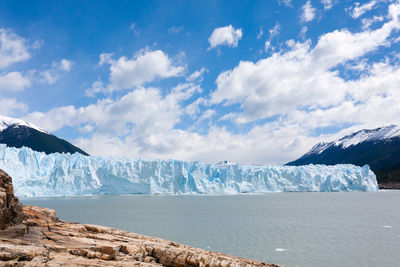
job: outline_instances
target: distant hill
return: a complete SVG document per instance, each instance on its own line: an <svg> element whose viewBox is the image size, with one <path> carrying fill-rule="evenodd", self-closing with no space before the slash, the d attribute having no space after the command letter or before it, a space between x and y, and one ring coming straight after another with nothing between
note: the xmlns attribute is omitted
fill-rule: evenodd
<svg viewBox="0 0 400 267"><path fill-rule="evenodd" d="M50 133L22 120L1 116L0 117L0 143L5 144L10 147L14 147L19 148L24 146L36 151L43 152L47 154L56 153L70 153L72 154L76 152L84 155L88 155L86 152L75 146L65 140L61 139Z"/></svg>
<svg viewBox="0 0 400 267"><path fill-rule="evenodd" d="M308 152L297 160L285 164L293 166L311 164L324 164L329 165L345 163L349 163L360 166L368 164L375 173L381 188L400 187L400 126L393 125L370 130L363 130L359 131L335 141L327 143L320 143L316 145Z"/></svg>

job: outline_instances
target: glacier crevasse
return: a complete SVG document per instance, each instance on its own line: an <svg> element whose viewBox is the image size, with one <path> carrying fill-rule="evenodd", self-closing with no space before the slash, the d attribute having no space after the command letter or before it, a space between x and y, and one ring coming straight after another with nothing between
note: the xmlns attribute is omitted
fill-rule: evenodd
<svg viewBox="0 0 400 267"><path fill-rule="evenodd" d="M223 194L256 193L297 191L376 191L378 188L375 174L367 166L359 167L352 165L341 165L327 166L323 165L291 166L256 166L232 164L207 164L199 162L189 162L173 160L154 160L132 159L121 157L108 157L86 156L77 153L73 154L52 154L48 155L24 147L19 149L0 144L0 167L12 177L16 195L27 197L50 196L94 195L107 194Z"/></svg>

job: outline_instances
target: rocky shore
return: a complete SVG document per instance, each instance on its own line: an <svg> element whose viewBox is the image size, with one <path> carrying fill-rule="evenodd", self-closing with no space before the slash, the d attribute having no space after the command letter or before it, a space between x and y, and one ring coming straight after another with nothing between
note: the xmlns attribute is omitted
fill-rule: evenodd
<svg viewBox="0 0 400 267"><path fill-rule="evenodd" d="M269 266L279 266L256 261L222 254L188 246L161 239L149 237L112 228L94 225L67 222L58 219L54 210L31 206L22 206L14 194L11 178L0 169L0 266L130 266L134 265L149 266Z"/></svg>
<svg viewBox="0 0 400 267"><path fill-rule="evenodd" d="M400 183L393 182L391 183L379 184L379 189L392 190L400 190Z"/></svg>

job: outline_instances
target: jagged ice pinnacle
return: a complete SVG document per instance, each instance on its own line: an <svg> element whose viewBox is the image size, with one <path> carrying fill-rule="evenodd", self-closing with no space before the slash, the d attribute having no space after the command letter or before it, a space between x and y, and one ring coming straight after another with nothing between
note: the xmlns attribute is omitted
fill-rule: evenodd
<svg viewBox="0 0 400 267"><path fill-rule="evenodd" d="M24 147L20 149L7 147L0 143L0 169L4 170L13 178L16 195L25 197L48 196L94 195L103 194L223 194L256 193L295 191L374 191L378 190L375 174L367 166L359 167L352 165L343 165L327 166L323 165L291 166L252 166L233 164L208 164L197 162L190 162L171 160L154 160L132 159L121 157L107 157L85 156L77 153L73 154L61 154L57 153L48 155Z"/></svg>

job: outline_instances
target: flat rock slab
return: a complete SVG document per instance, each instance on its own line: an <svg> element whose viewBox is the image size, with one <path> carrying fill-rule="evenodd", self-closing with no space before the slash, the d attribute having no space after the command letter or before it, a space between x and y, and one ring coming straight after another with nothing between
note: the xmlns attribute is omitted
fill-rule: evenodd
<svg viewBox="0 0 400 267"><path fill-rule="evenodd" d="M0 232L0 266L131 266L135 265L146 266L264 266L278 266L257 261L235 257L188 246L165 240L136 234L112 228L94 225L71 223L59 220L53 210L30 206L24 206L23 210L25 218L22 224L17 227L10 227L6 230Z"/></svg>

